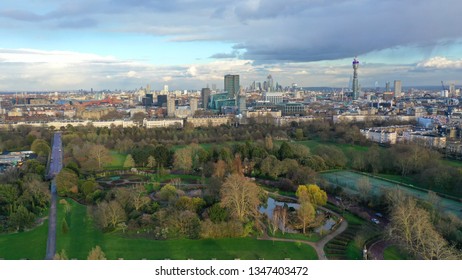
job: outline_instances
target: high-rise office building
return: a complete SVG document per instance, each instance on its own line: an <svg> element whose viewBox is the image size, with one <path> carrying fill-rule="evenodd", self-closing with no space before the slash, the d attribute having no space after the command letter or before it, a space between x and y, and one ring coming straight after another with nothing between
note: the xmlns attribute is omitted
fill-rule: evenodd
<svg viewBox="0 0 462 280"><path fill-rule="evenodd" d="M242 114L247 110L246 101L246 96L244 94L240 94L239 96L238 94L238 110L240 114Z"/></svg>
<svg viewBox="0 0 462 280"><path fill-rule="evenodd" d="M358 74L359 62L355 57L352 64L354 72L353 73L352 91L353 95L353 100L357 100L359 96L359 87Z"/></svg>
<svg viewBox="0 0 462 280"><path fill-rule="evenodd" d="M196 111L197 111L198 107L198 99L193 97L193 98L190 99L190 107L191 113L193 116Z"/></svg>
<svg viewBox="0 0 462 280"><path fill-rule="evenodd" d="M402 89L402 85L400 80L395 80L394 83L394 96L395 98L401 96Z"/></svg>
<svg viewBox="0 0 462 280"><path fill-rule="evenodd" d="M385 88L385 92L390 92L390 82L388 81L387 80Z"/></svg>
<svg viewBox="0 0 462 280"><path fill-rule="evenodd" d="M175 97L171 95L168 95L167 100L167 113L169 117L175 117Z"/></svg>
<svg viewBox="0 0 462 280"><path fill-rule="evenodd" d="M272 76L271 74L267 76L267 91L269 92L274 91L273 80Z"/></svg>
<svg viewBox="0 0 462 280"><path fill-rule="evenodd" d="M210 98L211 92L210 88L206 87L208 88L202 88L201 93L202 108L207 109L208 107L209 100Z"/></svg>
<svg viewBox="0 0 462 280"><path fill-rule="evenodd" d="M224 91L228 92L228 97L231 98L236 98L237 100L237 94L238 96L240 90L239 75L231 75L229 74L224 76Z"/></svg>
<svg viewBox="0 0 462 280"><path fill-rule="evenodd" d="M166 106L167 104L167 95L157 95L157 106L162 107Z"/></svg>
<svg viewBox="0 0 462 280"><path fill-rule="evenodd" d="M153 94L146 94L144 98L142 100L143 105L147 107L149 107L153 105Z"/></svg>

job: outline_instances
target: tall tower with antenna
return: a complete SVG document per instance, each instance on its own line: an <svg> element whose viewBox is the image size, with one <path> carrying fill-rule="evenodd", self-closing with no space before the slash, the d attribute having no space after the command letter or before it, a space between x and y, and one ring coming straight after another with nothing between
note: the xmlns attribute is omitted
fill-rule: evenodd
<svg viewBox="0 0 462 280"><path fill-rule="evenodd" d="M359 87L358 74L359 62L356 57L355 57L352 64L354 72L353 73L353 84L352 86L353 100L357 100L359 96Z"/></svg>

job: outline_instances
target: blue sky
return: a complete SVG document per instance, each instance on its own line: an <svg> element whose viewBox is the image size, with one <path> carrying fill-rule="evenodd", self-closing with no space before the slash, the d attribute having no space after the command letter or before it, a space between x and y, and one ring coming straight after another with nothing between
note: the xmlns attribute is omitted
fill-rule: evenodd
<svg viewBox="0 0 462 280"><path fill-rule="evenodd" d="M461 83L462 73L462 31L460 27L462 4L461 0L381 0L237 0L233 1L179 0L160 1L152 0L2 0L0 9L0 90L55 90L89 88L102 89L132 89L151 84L153 89L160 89L165 83L174 89L198 89L212 83L222 86L224 74L240 74L243 86L255 81L263 81L269 73L281 84L286 85L347 87L351 74L351 60L357 55L361 63L359 76L362 86L384 85L386 81L402 80L404 85L438 85L440 81Z"/></svg>

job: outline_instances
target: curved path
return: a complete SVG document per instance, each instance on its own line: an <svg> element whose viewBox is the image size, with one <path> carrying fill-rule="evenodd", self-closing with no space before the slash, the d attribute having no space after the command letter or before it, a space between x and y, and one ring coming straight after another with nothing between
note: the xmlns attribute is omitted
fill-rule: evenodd
<svg viewBox="0 0 462 280"><path fill-rule="evenodd" d="M313 242L295 239L274 238L266 235L263 237L257 239L264 240L268 240L288 242L300 242L312 246L315 250L318 256L318 260L327 260L326 253L325 255L324 249L325 245L330 241L347 229L348 223L341 215L328 209L324 207L318 207L326 212L328 212L333 215L340 219L341 221L340 225L336 225L336 229L318 241L317 242ZM291 200L295 200L294 198L277 194L277 196Z"/></svg>
<svg viewBox="0 0 462 280"><path fill-rule="evenodd" d="M379 240L374 243L370 245L368 251L371 259L376 260L384 260L384 251L387 247L391 246L390 242L386 240Z"/></svg>

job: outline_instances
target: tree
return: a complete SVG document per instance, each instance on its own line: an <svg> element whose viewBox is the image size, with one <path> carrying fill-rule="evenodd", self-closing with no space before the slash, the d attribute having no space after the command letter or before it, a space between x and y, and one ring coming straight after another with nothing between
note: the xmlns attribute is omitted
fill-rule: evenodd
<svg viewBox="0 0 462 280"><path fill-rule="evenodd" d="M278 151L278 156L280 160L283 160L289 158L293 158L294 156L294 155L293 151L291 147L287 142L283 142L281 145L279 150Z"/></svg>
<svg viewBox="0 0 462 280"><path fill-rule="evenodd" d="M300 185L298 188L296 192L296 197L297 195L300 205L304 202L308 202L313 205L314 208L325 205L327 202L327 196L326 192L320 189L320 187L314 184L309 184L311 185Z"/></svg>
<svg viewBox="0 0 462 280"><path fill-rule="evenodd" d="M161 200L166 201L172 202L174 200L178 197L177 190L173 185L169 184L163 186L157 194L157 195Z"/></svg>
<svg viewBox="0 0 462 280"><path fill-rule="evenodd" d="M269 151L272 151L273 149L273 141L271 135L269 135L269 134L265 136L265 149Z"/></svg>
<svg viewBox="0 0 462 280"><path fill-rule="evenodd" d="M96 181L92 180L87 180L81 185L80 189L81 191L85 196L86 197L91 194L95 192L98 186L98 184Z"/></svg>
<svg viewBox="0 0 462 280"><path fill-rule="evenodd" d="M133 207L136 211L138 211L145 206L151 201L149 197L147 196L145 188L142 186L137 186L130 188L130 196Z"/></svg>
<svg viewBox="0 0 462 280"><path fill-rule="evenodd" d="M128 154L124 162L123 167L126 168L131 168L135 166L135 162L131 154Z"/></svg>
<svg viewBox="0 0 462 280"><path fill-rule="evenodd" d="M104 201L97 205L97 217L99 221L101 226L105 229L115 229L120 224L126 221L127 217L125 212L119 202L113 200L108 203Z"/></svg>
<svg viewBox="0 0 462 280"><path fill-rule="evenodd" d="M54 255L53 259L56 260L68 260L68 257L66 252L63 248L62 250Z"/></svg>
<svg viewBox="0 0 462 280"><path fill-rule="evenodd" d="M190 148L186 147L186 148L179 149L175 151L174 156L174 167L177 169L183 170L185 172L190 171L192 168L193 163L192 156L192 152Z"/></svg>
<svg viewBox="0 0 462 280"><path fill-rule="evenodd" d="M98 169L101 170L104 164L107 164L111 158L110 159L109 151L105 146L101 145L92 145L89 151L89 157L97 162L98 166Z"/></svg>
<svg viewBox="0 0 462 280"><path fill-rule="evenodd" d="M20 205L15 212L13 212L10 216L8 221L10 226L10 227L15 228L16 231L22 231L27 228L29 228L34 224L35 216L34 214L30 212L27 208L22 205Z"/></svg>
<svg viewBox="0 0 462 280"><path fill-rule="evenodd" d="M41 139L35 139L32 144L31 146L31 150L35 152L38 156L43 156L47 157L51 150L51 149L49 145L45 140Z"/></svg>
<svg viewBox="0 0 462 280"><path fill-rule="evenodd" d="M258 208L260 201L261 189L255 183L240 175L232 174L226 178L221 190L221 205L230 210L231 215L238 219L239 221L243 222L252 217L256 217L258 214Z"/></svg>
<svg viewBox="0 0 462 280"><path fill-rule="evenodd" d="M156 161L154 156L150 155L148 158L148 162L147 167L151 168L152 170L155 166L156 168Z"/></svg>
<svg viewBox="0 0 462 280"><path fill-rule="evenodd" d="M427 260L436 259L458 259L461 255L453 248L452 248L431 223L430 213L424 209L419 207L415 199L411 197L392 195L398 199L391 201L390 223L388 227L388 233L390 237L399 243L416 256Z"/></svg>
<svg viewBox="0 0 462 280"><path fill-rule="evenodd" d="M360 198L363 203L367 202L370 197L372 189L372 187L371 185L368 177L362 177L356 181L356 186L357 184L358 191Z"/></svg>
<svg viewBox="0 0 462 280"><path fill-rule="evenodd" d="M315 218L315 209L313 205L308 201L302 201L299 207L299 209L297 209L297 215L301 222L302 222L303 234L305 234L307 225L309 225Z"/></svg>
<svg viewBox="0 0 462 280"><path fill-rule="evenodd" d="M226 172L227 166L226 162L220 159L214 165L214 169L213 176L217 177L218 178L222 178L225 176Z"/></svg>
<svg viewBox="0 0 462 280"><path fill-rule="evenodd" d="M78 192L78 177L76 173L72 170L67 168L64 168L57 174L56 179L56 183L58 194L61 196L65 196L72 193L75 194Z"/></svg>
<svg viewBox="0 0 462 280"><path fill-rule="evenodd" d="M87 260L106 260L106 258L105 254L102 250L100 246L96 245L98 246L93 247L89 253L87 257Z"/></svg>

